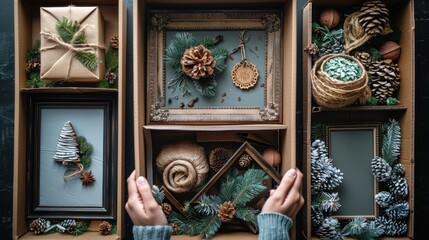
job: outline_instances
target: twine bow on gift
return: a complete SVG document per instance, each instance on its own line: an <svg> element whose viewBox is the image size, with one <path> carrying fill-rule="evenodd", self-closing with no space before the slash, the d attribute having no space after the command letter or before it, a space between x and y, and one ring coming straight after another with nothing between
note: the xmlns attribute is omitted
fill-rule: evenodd
<svg viewBox="0 0 429 240"><path fill-rule="evenodd" d="M46 39L50 40L56 43L52 46L41 48L40 51L45 51L57 48L58 47L62 47L71 51L76 58L88 69L92 71L97 67L98 63L98 58L96 54L96 48L104 49L106 48L102 45L91 43L86 43L85 38L85 30L92 25L87 24L81 27L79 26L77 22L74 22L67 18L63 16L62 20L57 22L57 29L58 33L53 32L46 28L41 31L41 35ZM78 30L75 32L72 31L66 32L72 36L69 42L66 37L62 36L59 30L59 26L64 26L73 30ZM73 57L70 57L65 78L67 81L69 78L70 70Z"/></svg>

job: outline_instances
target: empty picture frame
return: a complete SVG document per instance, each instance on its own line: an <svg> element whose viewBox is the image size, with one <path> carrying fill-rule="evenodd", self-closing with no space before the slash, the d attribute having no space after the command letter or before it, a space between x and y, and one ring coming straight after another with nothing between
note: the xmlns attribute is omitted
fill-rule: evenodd
<svg viewBox="0 0 429 240"><path fill-rule="evenodd" d="M240 123L247 122L270 123L281 123L282 99L282 64L281 60L282 18L282 12L277 10L239 11L226 10L212 11L194 11L150 10L148 14L147 63L146 88L148 99L146 107L148 124L173 123L188 123L192 124L211 123ZM215 92L214 96L202 95L198 89L197 84L205 85L210 77L194 80L190 78L181 82L175 90L169 85L179 75L183 73L180 61L175 61L178 65L174 69L166 59L167 50L177 37L177 34L189 34L199 40L206 38L211 39L217 39L214 47L221 47L227 50L226 68L218 74L214 74L216 85L212 88ZM256 84L248 89L242 89L233 83L232 72L234 66L242 61L242 56L239 45L240 41L240 33L243 29L245 33L245 57L246 61L253 63L259 74ZM190 93L183 94L180 89L185 84ZM178 51L177 56L179 60L183 53Z"/></svg>
<svg viewBox="0 0 429 240"><path fill-rule="evenodd" d="M112 94L95 95L83 94L29 94L28 99L28 115L27 120L28 124L27 153L27 218L48 218L99 219L115 219L116 213L117 172L115 166L117 161L116 116L116 95ZM79 174L75 176L65 179L67 166L53 160L53 156L57 153L57 145L66 121L70 121L77 137L82 136L94 147L91 156L92 161L86 170L91 171L95 179L95 183L85 186L83 185Z"/></svg>
<svg viewBox="0 0 429 240"><path fill-rule="evenodd" d="M379 155L380 151L380 131L381 125L378 123L371 123L357 124L352 123L348 124L331 124L325 125L325 134L329 157L333 159L334 166L342 171L344 175L344 179L337 189L339 195L341 206L338 211L334 213L335 217L346 219L357 217L362 217L370 219L375 219L378 215L378 209L375 200L375 196L378 191L378 185L376 180L372 173L371 165L372 159Z"/></svg>

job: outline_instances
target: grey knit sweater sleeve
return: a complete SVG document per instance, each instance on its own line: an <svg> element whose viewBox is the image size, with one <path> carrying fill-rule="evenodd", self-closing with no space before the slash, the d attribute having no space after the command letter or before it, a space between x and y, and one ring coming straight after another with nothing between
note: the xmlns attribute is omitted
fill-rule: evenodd
<svg viewBox="0 0 429 240"><path fill-rule="evenodd" d="M168 240L171 238L172 230L171 226L167 225L160 225L156 226L133 226L133 231L134 239L137 240Z"/></svg>
<svg viewBox="0 0 429 240"><path fill-rule="evenodd" d="M292 219L285 215L278 213L260 213L257 218L259 227L259 233L258 240L289 240L289 230L292 225Z"/></svg>

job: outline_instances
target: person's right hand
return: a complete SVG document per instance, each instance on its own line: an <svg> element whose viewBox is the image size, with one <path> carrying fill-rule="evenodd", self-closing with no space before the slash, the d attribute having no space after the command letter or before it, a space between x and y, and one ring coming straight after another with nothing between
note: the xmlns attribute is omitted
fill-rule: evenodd
<svg viewBox="0 0 429 240"><path fill-rule="evenodd" d="M135 171L133 171L127 180L128 188L128 200L125 206L125 208L132 221L134 225L147 226L163 225L167 225L168 222L164 213L161 208L153 197L151 187L145 178L141 176L136 179Z"/></svg>
<svg viewBox="0 0 429 240"><path fill-rule="evenodd" d="M291 218L294 218L304 203L304 199L301 193L303 174L297 169L289 169L283 177L277 189L270 190L270 196L265 202L261 212L275 212L284 214Z"/></svg>

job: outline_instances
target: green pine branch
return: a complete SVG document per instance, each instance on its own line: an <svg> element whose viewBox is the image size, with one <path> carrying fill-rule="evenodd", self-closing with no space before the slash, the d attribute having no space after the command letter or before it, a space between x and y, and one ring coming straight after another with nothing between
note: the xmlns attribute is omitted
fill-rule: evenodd
<svg viewBox="0 0 429 240"><path fill-rule="evenodd" d="M244 207L247 203L251 201L259 195L266 190L266 186L263 185L263 181L267 179L268 176L263 169L248 169L242 176L238 176L236 179L235 187L232 194L233 198L232 202L234 206L239 207Z"/></svg>
<svg viewBox="0 0 429 240"><path fill-rule="evenodd" d="M92 71L92 70L96 69L98 65L98 61L99 61L97 56L95 53L89 52L81 53L77 52L76 54L75 52L75 57L88 69Z"/></svg>
<svg viewBox="0 0 429 240"><path fill-rule="evenodd" d="M390 119L387 123L383 124L383 140L382 155L385 160L391 165L397 161L400 154L401 136L401 129L399 124L400 123L393 119Z"/></svg>
<svg viewBox="0 0 429 240"><path fill-rule="evenodd" d="M210 77L205 79L201 79L197 81L193 81L195 88L200 95L210 97L214 97L216 94L216 89L217 83L213 76Z"/></svg>
<svg viewBox="0 0 429 240"><path fill-rule="evenodd" d="M253 209L246 207L235 208L236 212L235 213L236 218L240 219L246 222L249 222L257 231L258 229L257 216L254 209Z"/></svg>
<svg viewBox="0 0 429 240"><path fill-rule="evenodd" d="M198 225L199 232L201 236L205 237L205 239L209 239L217 232L220 227L222 223L218 216L216 215L212 215L214 216L207 216L202 219L201 220Z"/></svg>
<svg viewBox="0 0 429 240"><path fill-rule="evenodd" d="M312 142L316 140L317 139L324 139L324 124L320 123L313 123L311 127L311 140Z"/></svg>
<svg viewBox="0 0 429 240"><path fill-rule="evenodd" d="M91 155L93 151L93 146L91 143L87 142L86 138L82 136L77 136L76 140L78 145L79 153L79 155L81 162L85 169L89 168L89 167L91 164L92 160Z"/></svg>
<svg viewBox="0 0 429 240"><path fill-rule="evenodd" d="M361 240L374 240L376 239L383 234L384 230L381 226L377 226L375 221L367 222L367 219L359 217L352 219L341 231L341 232L344 236L348 236Z"/></svg>
<svg viewBox="0 0 429 240"><path fill-rule="evenodd" d="M152 189L152 193L155 199L160 206L163 202L165 197L165 195L164 191L159 189L158 186L154 185L153 185Z"/></svg>
<svg viewBox="0 0 429 240"><path fill-rule="evenodd" d="M188 94L192 93L191 92L188 87L187 84L187 77L181 74L175 78L168 82L168 88L173 88L172 93L178 88L180 89L181 93L182 96Z"/></svg>
<svg viewBox="0 0 429 240"><path fill-rule="evenodd" d="M56 25L56 30L61 38L67 43L71 43L72 40L75 34L80 30L80 25L76 22L78 21L73 21L65 17L63 17L58 21ZM76 39L74 43L75 44L82 44L86 42L86 36L84 32L82 32Z"/></svg>
<svg viewBox="0 0 429 240"><path fill-rule="evenodd" d="M165 59L166 63L170 65L172 69L177 69L182 67L180 62L186 49L198 45L197 39L191 34L186 32L181 32L183 33L177 33L166 50L165 55Z"/></svg>
<svg viewBox="0 0 429 240"><path fill-rule="evenodd" d="M325 192L321 192L321 193L314 195L312 195L311 202L311 206L315 206L316 207L321 205L321 204L329 199L329 194Z"/></svg>
<svg viewBox="0 0 429 240"><path fill-rule="evenodd" d="M223 202L221 198L219 196L211 195L202 195L196 203L195 207L194 207L197 212L204 215L214 215L216 214L219 207Z"/></svg>
<svg viewBox="0 0 429 240"><path fill-rule="evenodd" d="M119 60L118 53L118 49L114 48L110 46L107 50L106 53L105 62L105 66L106 70L111 71L116 71L118 68Z"/></svg>
<svg viewBox="0 0 429 240"><path fill-rule="evenodd" d="M26 55L26 60L29 61L40 61L40 40L36 40L31 48L27 50Z"/></svg>
<svg viewBox="0 0 429 240"><path fill-rule="evenodd" d="M69 234L76 236L83 234L88 229L89 223L84 221L81 221L77 222L76 230L75 228L74 230L69 232Z"/></svg>

